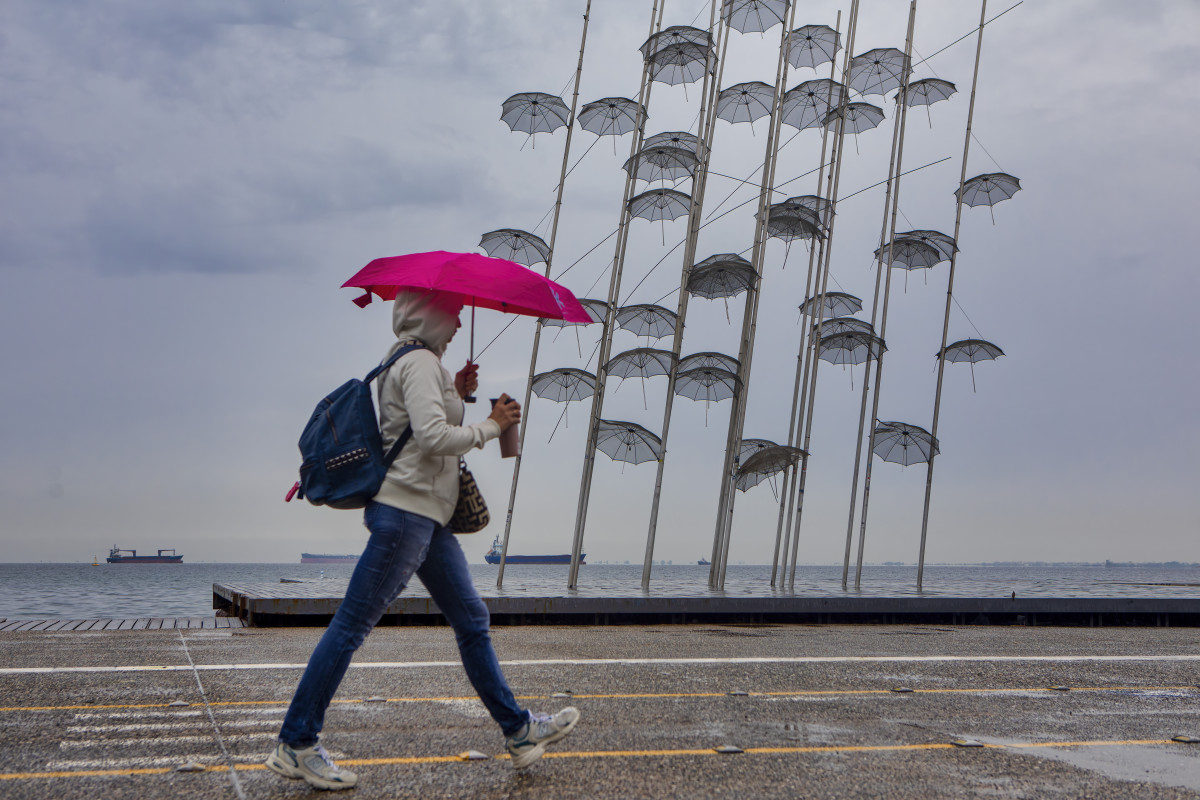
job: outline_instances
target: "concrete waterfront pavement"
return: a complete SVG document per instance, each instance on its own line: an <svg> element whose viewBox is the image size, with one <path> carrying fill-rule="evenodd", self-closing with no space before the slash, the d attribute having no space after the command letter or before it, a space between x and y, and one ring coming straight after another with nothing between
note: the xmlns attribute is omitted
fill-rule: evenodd
<svg viewBox="0 0 1200 800"><path fill-rule="evenodd" d="M1088 628L912 626L677 625L605 627L508 627L494 629L495 643L515 692L535 711L575 704L584 715L576 732L525 773L512 773L503 757L502 739L466 682L449 629L438 627L379 628L359 651L326 721L325 745L361 776L353 797L713 797L975 797L1200 798L1200 745L1170 741L1179 734L1200 735L1200 635L1195 628ZM260 769L297 679L321 629L186 630L0 634L0 798L295 797L310 790ZM464 762L456 755L472 749L491 758ZM746 752L722 756L713 749L728 743ZM983 747L956 748L954 739L974 739ZM176 771L186 763L201 771Z"/></svg>

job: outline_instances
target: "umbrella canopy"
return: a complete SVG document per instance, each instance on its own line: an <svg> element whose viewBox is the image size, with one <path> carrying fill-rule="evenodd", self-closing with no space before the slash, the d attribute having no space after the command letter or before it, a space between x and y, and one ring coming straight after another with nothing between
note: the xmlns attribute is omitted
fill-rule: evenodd
<svg viewBox="0 0 1200 800"><path fill-rule="evenodd" d="M852 317L839 317L831 319L827 319L822 322L819 331L819 337L823 338L835 334L849 332L854 332L870 334L874 333L873 327L869 322Z"/></svg>
<svg viewBox="0 0 1200 800"><path fill-rule="evenodd" d="M908 238L897 236L889 245L885 245L877 249L874 254L876 259L882 260L890 255L889 266L894 267L898 266L909 270L932 267L946 259L941 250L917 238Z"/></svg>
<svg viewBox="0 0 1200 800"><path fill-rule="evenodd" d="M881 422L877 424L874 432L875 436L874 453L884 460L907 466L916 463L922 463L930 460L931 455L937 455L940 451L937 441L924 429L917 426L899 422Z"/></svg>
<svg viewBox="0 0 1200 800"><path fill-rule="evenodd" d="M676 377L675 394L699 401L718 402L733 397L740 382L732 372L716 367L699 367L679 372Z"/></svg>
<svg viewBox="0 0 1200 800"><path fill-rule="evenodd" d="M508 124L512 131L533 134L541 132L551 132L566 125L570 115L570 110L560 98L554 95L538 92L517 93L503 102L501 120Z"/></svg>
<svg viewBox="0 0 1200 800"><path fill-rule="evenodd" d="M993 343L980 339L966 339L947 345L943 352L945 361L954 363L963 362L968 362L970 366L973 390L975 390L975 379L973 369L974 364L986 360L992 360L1005 355L1003 351Z"/></svg>
<svg viewBox="0 0 1200 800"><path fill-rule="evenodd" d="M543 239L531 233L516 229L499 229L483 234L478 246L484 249L489 256L506 259L528 266L541 262L547 262L550 256L550 249Z"/></svg>
<svg viewBox="0 0 1200 800"><path fill-rule="evenodd" d="M770 115L774 101L774 87L759 81L751 81L732 86L722 91L718 98L717 113L718 117L732 123L747 122L752 123L758 119Z"/></svg>
<svg viewBox="0 0 1200 800"><path fill-rule="evenodd" d="M616 461L638 464L659 459L662 453L661 439L641 426L631 422L602 420L598 424L596 440L596 447Z"/></svg>
<svg viewBox="0 0 1200 800"><path fill-rule="evenodd" d="M776 443L768 439L741 439L738 448L738 459L739 463L743 463L750 457L756 453L764 449L778 447Z"/></svg>
<svg viewBox="0 0 1200 800"><path fill-rule="evenodd" d="M592 318L568 289L515 262L476 254L435 251L374 259L342 285L365 289L367 294L354 300L361 306L368 304L373 294L383 300L393 300L398 290L428 290L458 297L464 304L511 313L559 319L569 322L591 322Z"/></svg>
<svg viewBox="0 0 1200 800"><path fill-rule="evenodd" d="M631 215L652 221L667 220L673 220L688 213L690 209L691 199L689 195L672 189L653 189L629 199L628 207Z"/></svg>
<svg viewBox="0 0 1200 800"><path fill-rule="evenodd" d="M588 321L570 321L552 318L543 318L541 323L545 326L556 327L563 327L568 325L589 324L603 322L608 306L604 300L581 298L578 301L588 317Z"/></svg>
<svg viewBox="0 0 1200 800"><path fill-rule="evenodd" d="M784 96L782 111L782 121L800 130L819 127L832 108L840 104L844 90L843 86L829 79L817 79L803 82L787 92Z"/></svg>
<svg viewBox="0 0 1200 800"><path fill-rule="evenodd" d="M730 27L742 33L763 32L778 24L782 24L789 5L789 0L724 0L722 8L722 18Z"/></svg>
<svg viewBox="0 0 1200 800"><path fill-rule="evenodd" d="M698 153L699 143L698 137L690 133L679 131L669 131L652 135L644 140L643 149L661 146L670 146L683 148Z"/></svg>
<svg viewBox="0 0 1200 800"><path fill-rule="evenodd" d="M954 238L946 234L933 230L913 230L896 234L897 239L915 239L936 248L942 256L941 260L948 260L957 249Z"/></svg>
<svg viewBox="0 0 1200 800"><path fill-rule="evenodd" d="M738 371L738 362L735 358L719 353L709 351L692 354L681 359L678 366L679 372L700 368L711 368L722 369L734 373Z"/></svg>
<svg viewBox="0 0 1200 800"><path fill-rule="evenodd" d="M963 184L961 198L962 202L971 207L982 205L992 206L996 203L1010 198L1021 189L1019 178L1003 173L988 173L971 178ZM959 198L959 190L955 190L955 196Z"/></svg>
<svg viewBox="0 0 1200 800"><path fill-rule="evenodd" d="M926 78L909 83L904 102L910 107L920 105L931 105L936 102L948 99L957 91L954 83L936 78Z"/></svg>
<svg viewBox="0 0 1200 800"><path fill-rule="evenodd" d="M677 44L689 44L707 48L712 46L713 40L710 32L689 26L672 26L650 36L639 49L646 60L650 59L653 55L669 46Z"/></svg>
<svg viewBox="0 0 1200 800"><path fill-rule="evenodd" d="M854 57L851 62L849 86L864 95L883 94L902 85L908 70L906 66L908 59L902 51L895 48L877 48Z"/></svg>
<svg viewBox="0 0 1200 800"><path fill-rule="evenodd" d="M868 358L877 359L887 348L882 339L872 333L851 330L822 336L819 342L818 356L822 359L834 364L857 365L864 363Z"/></svg>
<svg viewBox="0 0 1200 800"><path fill-rule="evenodd" d="M817 316L819 308L824 305L824 312L822 316L831 318L851 315L863 309L861 299L847 293L830 291L807 299L799 307L802 313L809 316Z"/></svg>
<svg viewBox="0 0 1200 800"><path fill-rule="evenodd" d="M762 449L745 460L738 469L735 484L736 488L744 492L787 468L796 464L807 453L800 448L776 445Z"/></svg>
<svg viewBox="0 0 1200 800"><path fill-rule="evenodd" d="M749 261L735 254L718 254L710 257L695 265L689 274L687 291L693 295L711 299L731 297L748 290L753 284L757 274Z"/></svg>
<svg viewBox="0 0 1200 800"><path fill-rule="evenodd" d="M580 125L583 129L594 134L619 136L630 132L636 128L640 110L643 121L647 115L637 102L624 97L608 97L584 105L577 118Z"/></svg>
<svg viewBox="0 0 1200 800"><path fill-rule="evenodd" d="M665 145L660 145L643 149L627 160L623 166L626 172L638 179L650 182L663 181L676 181L693 176L699 162L694 151L680 147Z"/></svg>
<svg viewBox="0 0 1200 800"><path fill-rule="evenodd" d="M668 46L656 52L648 58L651 80L670 85L693 83L703 78L707 58L712 49L686 43L676 43Z"/></svg>
<svg viewBox="0 0 1200 800"><path fill-rule="evenodd" d="M638 304L618 308L616 316L618 326L631 332L638 336L646 336L652 338L660 338L674 334L678 317L676 313L660 306L651 304Z"/></svg>
<svg viewBox="0 0 1200 800"><path fill-rule="evenodd" d="M652 348L636 348L621 353L613 357L605 367L608 374L622 378L638 377L645 378L669 374L675 362L675 355L670 351Z"/></svg>
<svg viewBox="0 0 1200 800"><path fill-rule="evenodd" d="M567 402L586 399L595 393L596 377L589 372L575 368L565 367L534 375L532 383L532 391L540 397L558 402Z"/></svg>
<svg viewBox="0 0 1200 800"><path fill-rule="evenodd" d="M815 68L832 60L840 46L839 33L827 25L806 25L793 30L789 35L788 60L794 68Z"/></svg>
<svg viewBox="0 0 1200 800"><path fill-rule="evenodd" d="M869 103L863 102L853 102L846 105L844 115L835 106L821 123L831 130L839 117L844 116L845 120L843 128L846 133L857 134L876 127L886 118L882 109Z"/></svg>
<svg viewBox="0 0 1200 800"><path fill-rule="evenodd" d="M816 212L809 208L786 200L770 206L767 211L768 216L766 229L769 236L779 238L788 242L798 239L819 239L823 236L820 218Z"/></svg>

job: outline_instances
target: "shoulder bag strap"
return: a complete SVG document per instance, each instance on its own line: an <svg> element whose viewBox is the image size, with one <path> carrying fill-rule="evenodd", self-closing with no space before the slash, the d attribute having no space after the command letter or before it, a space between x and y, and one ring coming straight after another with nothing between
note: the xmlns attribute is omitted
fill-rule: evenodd
<svg viewBox="0 0 1200 800"><path fill-rule="evenodd" d="M402 356L416 349L428 349L423 343L414 343L402 347L383 363L371 371L364 379L364 383L370 383L382 372L388 368ZM389 449L384 458L385 469L390 467L413 434L413 430L410 423L397 440Z"/></svg>

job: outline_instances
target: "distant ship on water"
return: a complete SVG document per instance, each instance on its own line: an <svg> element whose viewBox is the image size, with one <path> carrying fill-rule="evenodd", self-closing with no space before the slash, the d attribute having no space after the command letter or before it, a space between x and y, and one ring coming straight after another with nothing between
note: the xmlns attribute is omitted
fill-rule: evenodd
<svg viewBox="0 0 1200 800"><path fill-rule="evenodd" d="M176 555L175 549L159 549L156 556L138 556L136 550L125 550L119 549L114 545L105 561L110 564L144 564L159 563L182 564L183 555Z"/></svg>
<svg viewBox="0 0 1200 800"><path fill-rule="evenodd" d="M504 559L507 564L569 565L571 561L571 554L541 555L516 555L510 554ZM491 547L484 557L487 564L497 565L501 564L501 545L499 536L495 536ZM580 564L584 564L586 554L580 553Z"/></svg>
<svg viewBox="0 0 1200 800"><path fill-rule="evenodd" d="M360 557L358 554L321 554L301 553L301 564L337 564L356 563Z"/></svg>

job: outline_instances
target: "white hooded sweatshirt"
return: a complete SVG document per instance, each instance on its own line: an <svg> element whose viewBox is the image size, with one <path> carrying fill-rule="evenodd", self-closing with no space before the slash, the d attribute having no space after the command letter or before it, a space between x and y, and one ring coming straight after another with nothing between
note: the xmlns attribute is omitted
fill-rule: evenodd
<svg viewBox="0 0 1200 800"><path fill-rule="evenodd" d="M443 525L450 519L457 503L459 491L458 457L475 447L482 448L487 441L500 435L499 425L491 419L463 427L464 406L449 372L440 364L443 353L456 330L462 304L429 292L398 292L393 309L393 327L397 340L387 355L416 340L429 348L413 350L400 358L377 379L381 434L386 452L410 423L414 432L390 468L380 489L373 499L377 502L427 517Z"/></svg>

